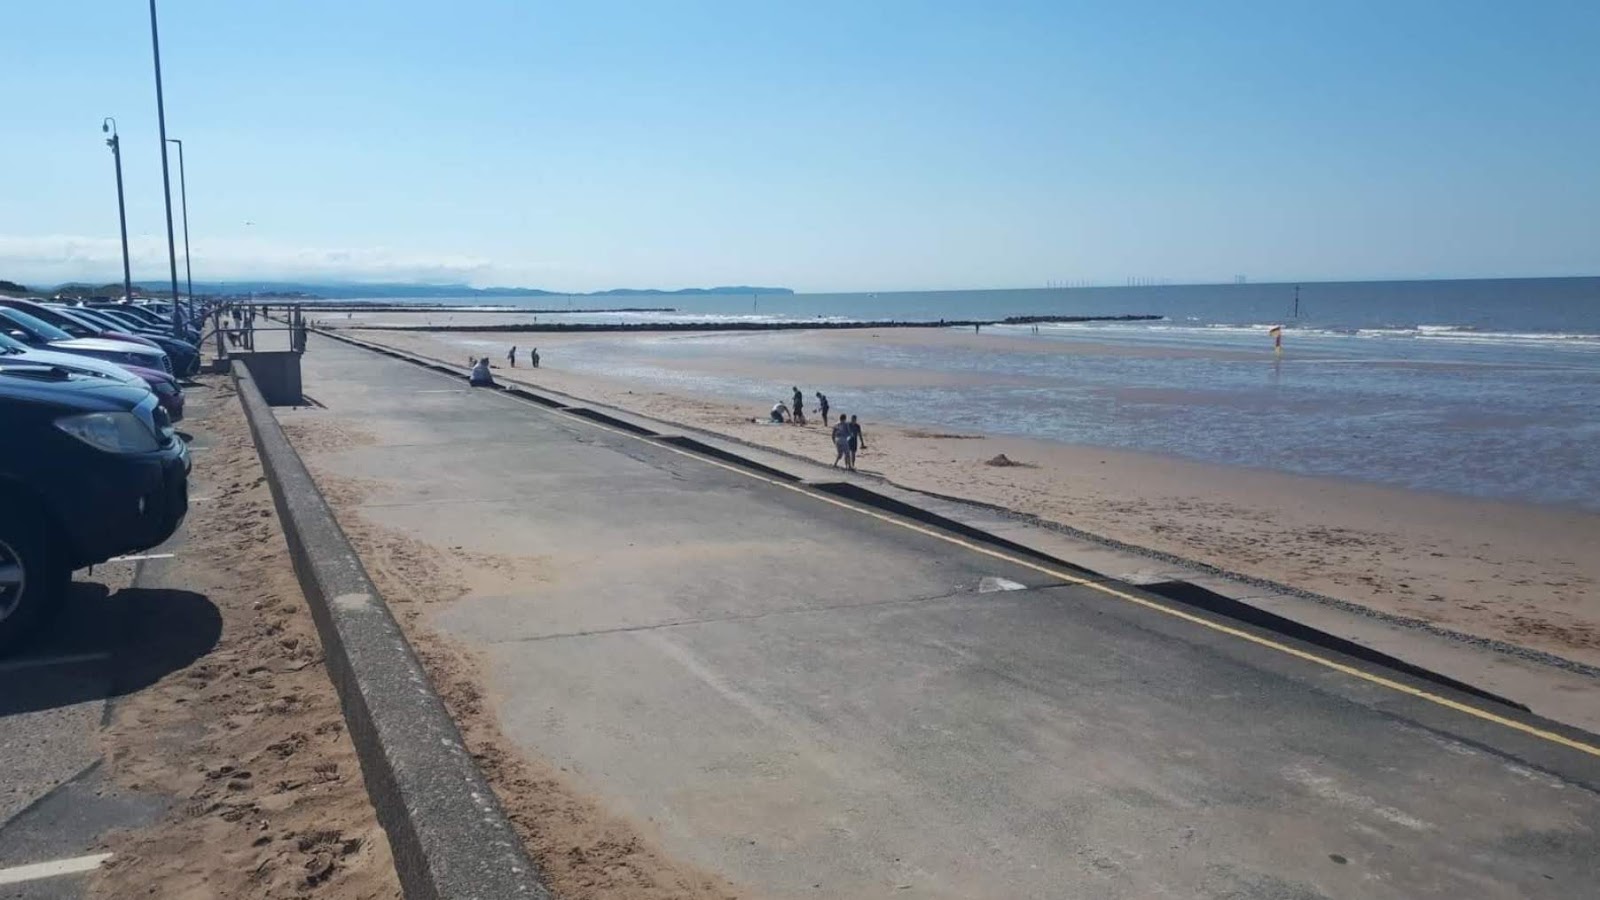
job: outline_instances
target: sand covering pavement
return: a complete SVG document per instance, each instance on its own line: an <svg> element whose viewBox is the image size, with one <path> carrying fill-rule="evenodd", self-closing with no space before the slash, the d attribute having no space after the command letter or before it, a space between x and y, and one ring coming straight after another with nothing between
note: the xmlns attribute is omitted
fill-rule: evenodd
<svg viewBox="0 0 1600 900"><path fill-rule="evenodd" d="M169 816L152 827L113 835L105 847L116 854L92 882L96 897L159 897L165 900L209 900L213 898L331 898L369 900L401 896L385 835L375 819L334 690L322 664L322 648L290 564L284 540L241 408L227 380L209 377L190 394L204 396L183 428L208 436L212 445L195 460L195 477L209 497L191 504L184 543L162 580L206 596L221 614L222 638L210 653L145 690L119 701L103 736L109 771L120 785L176 798Z"/></svg>
<svg viewBox="0 0 1600 900"><path fill-rule="evenodd" d="M307 464L346 534L407 635L486 778L541 869L552 892L564 900L669 900L725 900L748 895L722 878L666 856L651 836L650 823L632 822L600 807L561 769L522 753L500 732L491 697L485 695L481 663L468 649L433 630L426 622L426 612L472 593L493 592L512 584L529 584L542 578L539 560L467 552L458 547L437 547L363 519L357 507L382 484L319 470L312 453ZM284 430L299 451L335 451L373 443L372 436L334 422L301 420L285 423Z"/></svg>

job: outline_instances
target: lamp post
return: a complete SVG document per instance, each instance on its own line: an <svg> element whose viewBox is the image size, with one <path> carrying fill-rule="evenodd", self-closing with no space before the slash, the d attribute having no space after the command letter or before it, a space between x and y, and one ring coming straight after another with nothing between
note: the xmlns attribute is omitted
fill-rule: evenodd
<svg viewBox="0 0 1600 900"><path fill-rule="evenodd" d="M102 123L102 132L111 134L105 141L113 154L116 177L124 277L124 301L131 300L131 273L128 244L122 171L120 156L120 143L114 118L106 117Z"/></svg>
<svg viewBox="0 0 1600 900"><path fill-rule="evenodd" d="M170 195L170 181L160 61L156 1L150 0L149 4L159 128L167 232L169 247L169 259L171 283L173 331L175 337L183 337L182 318L179 306L174 229Z"/></svg>
<svg viewBox="0 0 1600 900"><path fill-rule="evenodd" d="M180 190L183 230L185 242L185 257L186 295L189 299L190 315L192 320L194 312L194 298L192 284L192 270L190 254L189 233L187 222L186 181L183 141L179 139L167 139L167 143L172 143L178 145L180 166Z"/></svg>

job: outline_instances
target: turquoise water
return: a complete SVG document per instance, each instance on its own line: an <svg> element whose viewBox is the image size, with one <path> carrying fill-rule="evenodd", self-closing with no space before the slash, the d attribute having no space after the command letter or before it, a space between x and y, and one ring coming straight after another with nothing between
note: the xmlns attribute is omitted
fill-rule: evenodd
<svg viewBox="0 0 1600 900"><path fill-rule="evenodd" d="M1160 322L1024 326L993 326L984 332L1016 337L1004 350L955 343L933 349L889 341L817 341L789 332L596 338L561 348L560 367L645 379L664 387L747 398L758 413L788 394L789 384L738 375L744 359L751 374L779 365L838 375L835 383L801 384L806 394L823 389L836 407L871 419L1164 453L1191 459L1600 511L1600 278L1549 281L1487 281L1303 286L1300 319L1292 318L1293 286L1243 286L772 298L764 315L938 319L986 315L1154 313L1168 317ZM892 376L898 371L970 374L966 387L872 386L907 378L853 376L855 369ZM697 315L734 315L728 298L694 298ZM1266 327L1282 323L1285 353L1276 357ZM719 359L713 371L695 371L696 360Z"/></svg>

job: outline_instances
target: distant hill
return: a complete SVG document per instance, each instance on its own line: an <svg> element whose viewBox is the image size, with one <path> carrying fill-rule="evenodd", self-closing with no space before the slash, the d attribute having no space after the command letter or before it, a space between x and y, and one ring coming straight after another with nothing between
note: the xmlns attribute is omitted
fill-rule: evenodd
<svg viewBox="0 0 1600 900"><path fill-rule="evenodd" d="M305 282L273 281L240 281L236 282L195 282L194 289L197 294L216 294L239 295L248 293L331 299L361 299L398 297L451 299L470 298L485 299L519 297L737 295L792 295L792 289L772 287L726 286L670 290L654 289L616 289L586 293L571 293L520 287L499 287L477 288L461 284ZM157 295L164 289L164 285L135 285Z"/></svg>

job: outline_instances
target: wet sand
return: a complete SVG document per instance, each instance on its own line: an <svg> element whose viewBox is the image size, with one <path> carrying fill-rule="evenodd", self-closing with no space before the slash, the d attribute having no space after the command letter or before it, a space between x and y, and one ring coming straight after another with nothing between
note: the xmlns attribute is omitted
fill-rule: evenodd
<svg viewBox="0 0 1600 900"><path fill-rule="evenodd" d="M1600 664L1600 516L1562 508L1486 500L1177 459L1158 455L1018 438L953 433L906 423L883 423L883 415L867 408L842 410L862 414L868 444L859 461L861 469L903 486L1010 508L1102 536L1462 631ZM469 351L463 340L485 340L501 346L496 375L829 463L834 456L825 428L817 421L805 427L759 425L764 410L745 400L662 391L647 382L575 372L563 367L562 347L593 336L462 334L354 331L353 336L464 364ZM808 333L806 344L892 341L910 346L962 346L999 352L1038 348L1036 339L928 329L897 332ZM748 356L737 363L752 379L800 384L812 403L813 367L773 365L750 372ZM539 345L545 366L538 370L503 368L504 346ZM729 364L709 345L701 371L722 372ZM928 383L959 381L960 373L928 373ZM855 372L833 368L831 383L848 383ZM1001 453L1022 465L999 467L985 463ZM1103 345L1086 351L1074 343L1074 352L1135 352ZM895 374L897 384L919 376L915 371Z"/></svg>

